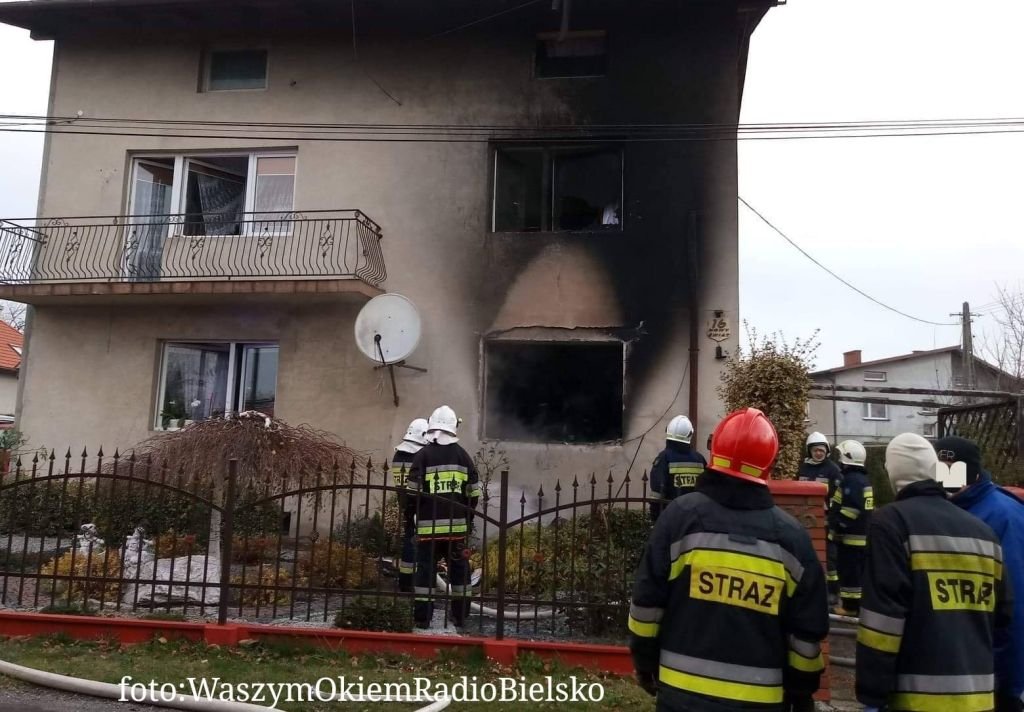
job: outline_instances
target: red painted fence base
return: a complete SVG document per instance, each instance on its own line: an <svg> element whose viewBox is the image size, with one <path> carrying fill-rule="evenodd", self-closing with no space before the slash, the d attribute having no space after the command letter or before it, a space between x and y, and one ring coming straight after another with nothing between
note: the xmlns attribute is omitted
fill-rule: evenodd
<svg viewBox="0 0 1024 712"><path fill-rule="evenodd" d="M359 653L399 653L422 657L433 657L444 651L482 649L487 658L511 667L522 654L532 654L544 659L557 660L566 665L624 675L632 674L632 663L628 648L621 646L542 642L462 636L437 636L403 633L389 633L336 629L317 629L251 624L219 625L187 622L105 618L2 611L0 615L0 636L34 636L61 633L78 640L114 639L124 644L144 643L158 637L232 647L244 640L273 641Z"/></svg>

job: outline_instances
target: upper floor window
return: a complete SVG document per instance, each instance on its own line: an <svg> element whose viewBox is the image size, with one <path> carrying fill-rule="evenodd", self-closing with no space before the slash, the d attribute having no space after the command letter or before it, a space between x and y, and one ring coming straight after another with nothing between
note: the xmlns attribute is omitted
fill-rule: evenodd
<svg viewBox="0 0 1024 712"><path fill-rule="evenodd" d="M203 89L208 91L265 89L267 84L268 51L264 50L215 50L207 53L204 64Z"/></svg>
<svg viewBox="0 0 1024 712"><path fill-rule="evenodd" d="M273 221L293 209L296 160L295 154L279 153L246 153L242 154L197 154L169 156L136 157L133 163L133 177L129 199L129 215L184 215L184 235L227 235L242 234L242 221Z"/></svg>
<svg viewBox="0 0 1024 712"><path fill-rule="evenodd" d="M495 167L492 230L496 232L563 231L621 229L623 197L623 163L622 150L619 146L597 145L558 146L554 145L517 146L499 146L495 151Z"/></svg>
<svg viewBox="0 0 1024 712"><path fill-rule="evenodd" d="M540 78L571 78L605 76L607 68L607 37L604 31L591 31L587 32L570 32L560 39L560 33L556 32L538 34L535 58L535 77Z"/></svg>
<svg viewBox="0 0 1024 712"><path fill-rule="evenodd" d="M883 371L864 371L864 380L867 381L883 382L887 381L887 372Z"/></svg>

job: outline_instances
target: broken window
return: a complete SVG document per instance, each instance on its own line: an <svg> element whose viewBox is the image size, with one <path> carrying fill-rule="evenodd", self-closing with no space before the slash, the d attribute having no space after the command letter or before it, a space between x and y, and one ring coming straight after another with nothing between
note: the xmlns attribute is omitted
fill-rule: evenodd
<svg viewBox="0 0 1024 712"><path fill-rule="evenodd" d="M621 147L578 145L574 146L518 146L498 147L495 152L495 169L493 219L492 229L496 232L569 231L620 229L622 220L623 165Z"/></svg>
<svg viewBox="0 0 1024 712"><path fill-rule="evenodd" d="M515 342L491 341L486 348L486 437L510 440L541 442L594 443L616 440L622 438L623 402L623 345L619 342L571 342Z"/></svg>
<svg viewBox="0 0 1024 712"><path fill-rule="evenodd" d="M602 76L606 74L607 64L607 39L604 31L571 32L560 39L560 32L544 33L539 36L536 44L535 67L535 77L540 78L573 78Z"/></svg>

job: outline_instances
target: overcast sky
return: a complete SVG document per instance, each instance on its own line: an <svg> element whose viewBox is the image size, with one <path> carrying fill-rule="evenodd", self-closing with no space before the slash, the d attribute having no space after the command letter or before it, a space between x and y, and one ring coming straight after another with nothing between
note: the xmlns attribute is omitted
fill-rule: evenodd
<svg viewBox="0 0 1024 712"><path fill-rule="evenodd" d="M966 299L978 308L994 301L996 284L1019 285L1024 258L1020 219L1024 173L1024 134L983 136L740 142L740 194L816 258L877 299L925 320L945 323ZM1024 93L1019 88L1024 71L1024 47L1018 36L1024 20L1022 0L855 0L791 0L788 5L772 9L754 34L741 121L772 122L1024 117ZM742 207L740 221L742 316L762 332L780 330L788 337L805 337L820 328L819 368L840 364L842 351L861 348L866 360L960 342L959 326L927 326L891 313L857 295L807 260ZM0 25L0 114L45 114L52 45L30 40L25 32ZM0 134L0 217L34 215L42 141L38 135ZM991 315L976 320L975 335L982 340Z"/></svg>

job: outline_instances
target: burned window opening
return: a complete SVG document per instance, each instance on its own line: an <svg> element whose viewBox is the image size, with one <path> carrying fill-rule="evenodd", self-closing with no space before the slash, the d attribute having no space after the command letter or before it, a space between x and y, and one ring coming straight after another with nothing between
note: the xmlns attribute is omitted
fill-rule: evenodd
<svg viewBox="0 0 1024 712"><path fill-rule="evenodd" d="M621 147L604 145L546 146L506 146L496 148L492 230L500 232L619 230L622 224L623 160Z"/></svg>
<svg viewBox="0 0 1024 712"><path fill-rule="evenodd" d="M623 345L618 342L511 342L491 341L486 346L486 438L533 442L596 443L621 439L623 424Z"/></svg>
<svg viewBox="0 0 1024 712"><path fill-rule="evenodd" d="M573 32L563 37L558 33L544 33L538 36L535 53L535 76L542 79L549 78L579 78L604 76L607 72L607 37L603 31L590 31L588 32Z"/></svg>

